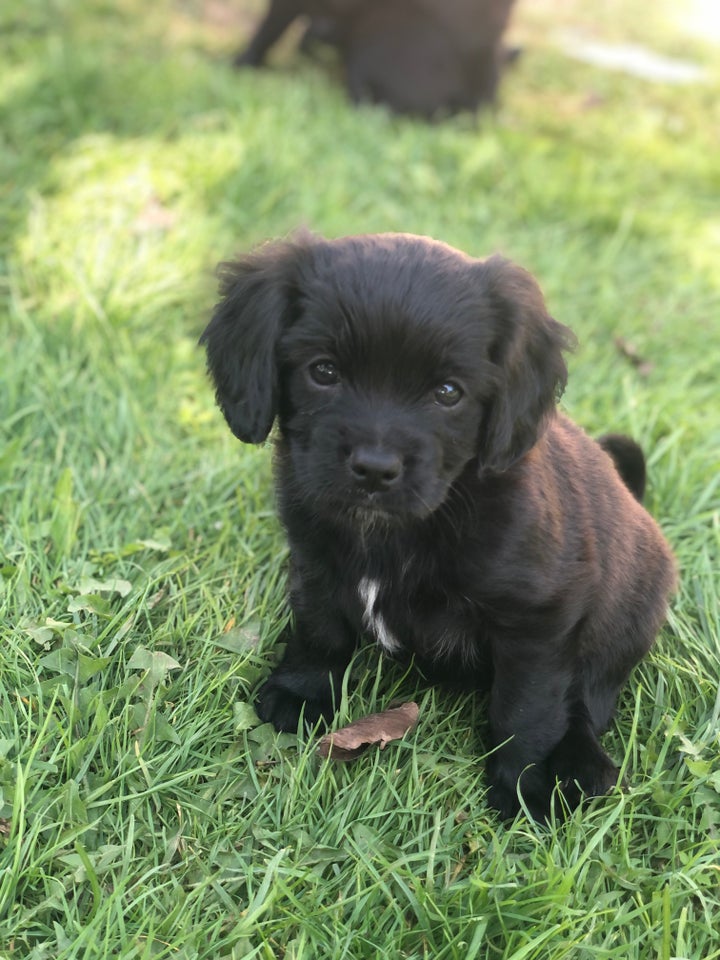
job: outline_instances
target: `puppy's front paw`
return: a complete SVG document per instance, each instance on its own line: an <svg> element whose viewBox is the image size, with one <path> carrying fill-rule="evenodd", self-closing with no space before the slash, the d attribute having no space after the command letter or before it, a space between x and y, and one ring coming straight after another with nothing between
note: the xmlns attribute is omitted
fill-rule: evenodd
<svg viewBox="0 0 720 960"><path fill-rule="evenodd" d="M512 820L516 816L520 809L520 804L518 799L517 792L504 785L496 783L491 783L486 794L488 804L496 811L502 820Z"/></svg>
<svg viewBox="0 0 720 960"><path fill-rule="evenodd" d="M487 796L488 803L497 811L501 819L506 820L513 819L521 809L526 808L532 818L538 821L546 819L549 813L551 792L543 765L530 766L523 770L519 778L513 777L500 763L491 764L488 771L489 785ZM522 805L520 801L519 792L522 796Z"/></svg>
<svg viewBox="0 0 720 960"><path fill-rule="evenodd" d="M273 674L260 690L256 699L256 711L262 722L270 722L279 732L296 732L302 714L306 727L314 727L320 720L328 722L333 718L334 710L331 696L306 698L292 691L287 684L283 682L283 677Z"/></svg>
<svg viewBox="0 0 720 960"><path fill-rule="evenodd" d="M601 796L611 792L618 783L619 771L617 767L604 751L598 750L581 757L576 757L573 762L564 762L555 772L564 803L571 810L578 806L584 799Z"/></svg>

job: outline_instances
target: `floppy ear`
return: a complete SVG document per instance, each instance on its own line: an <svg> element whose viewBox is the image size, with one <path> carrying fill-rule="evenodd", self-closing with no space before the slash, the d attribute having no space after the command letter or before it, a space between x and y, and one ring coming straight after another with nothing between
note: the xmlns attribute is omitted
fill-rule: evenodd
<svg viewBox="0 0 720 960"><path fill-rule="evenodd" d="M268 437L277 409L278 377L275 353L278 340L292 319L297 267L306 247L291 242L276 242L267 244L237 261L221 263L218 268L220 300L199 342L206 347L208 369L215 384L217 401L233 433L243 442L260 443Z"/></svg>
<svg viewBox="0 0 720 960"><path fill-rule="evenodd" d="M495 323L495 338L490 350L489 359L496 369L497 380L494 394L487 406L480 437L479 464L481 471L503 472L524 455L539 439L567 381L567 370L562 351L574 347L576 342L573 333L548 315L540 288L529 272L497 255L481 264L486 294Z"/></svg>

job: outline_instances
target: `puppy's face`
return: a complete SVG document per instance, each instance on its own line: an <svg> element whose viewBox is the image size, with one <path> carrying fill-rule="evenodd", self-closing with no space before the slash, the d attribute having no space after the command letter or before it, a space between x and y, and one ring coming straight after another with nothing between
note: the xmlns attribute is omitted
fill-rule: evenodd
<svg viewBox="0 0 720 960"><path fill-rule="evenodd" d="M363 523L380 518L390 522L426 517L443 503L459 474L473 462L479 471L504 471L534 444L566 378L560 349L568 344L569 332L547 316L538 287L526 272L499 258L479 262L432 240L404 235L377 235L326 242L310 236L292 244L272 244L223 269L222 298L203 337L220 404L233 431L244 441L260 442L277 416L293 495L311 504L315 512L339 514Z"/></svg>
<svg viewBox="0 0 720 960"><path fill-rule="evenodd" d="M467 362L487 351L477 328L460 315L448 316L419 302L364 304L337 292L331 304L309 298L295 324L280 338L278 354L280 369L279 422L292 464L295 483L321 509L348 512L360 519L422 517L440 506L457 474L477 455L479 425L492 374L486 362Z"/></svg>

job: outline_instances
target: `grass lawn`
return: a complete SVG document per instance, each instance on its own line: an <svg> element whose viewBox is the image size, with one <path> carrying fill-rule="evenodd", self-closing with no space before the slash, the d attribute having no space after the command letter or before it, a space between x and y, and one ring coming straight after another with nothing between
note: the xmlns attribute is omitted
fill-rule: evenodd
<svg viewBox="0 0 720 960"><path fill-rule="evenodd" d="M234 0L4 0L0 14L0 923L1 960L320 958L571 960L720 957L719 575L720 509L720 79L717 44L687 30L672 0L521 1L512 32L527 51L504 85L502 109L479 125L464 117L435 127L351 107L327 71L281 47L271 71L236 75L226 65L261 4ZM500 250L537 274L553 313L579 335L564 405L589 431L628 430L645 445L651 466L648 504L677 550L683 584L656 647L629 682L605 745L626 770L631 787L578 810L565 825L500 824L484 802L485 704L428 689L366 647L359 651L339 720L353 719L400 698L419 700L420 722L412 737L343 767L318 760L313 742L261 726L252 708L254 690L278 655L273 645L286 620L284 540L273 510L269 448L244 448L231 437L216 409L197 341L215 297L213 267L220 258L304 224L328 235L387 230L428 233L478 256ZM570 28L605 41L638 43L706 67L706 80L685 87L656 83L581 63L560 52L558 37Z"/></svg>

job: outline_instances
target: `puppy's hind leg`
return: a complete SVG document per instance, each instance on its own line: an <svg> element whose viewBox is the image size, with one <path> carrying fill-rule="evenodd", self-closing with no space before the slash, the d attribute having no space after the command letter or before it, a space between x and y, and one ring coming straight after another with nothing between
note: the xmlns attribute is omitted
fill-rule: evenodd
<svg viewBox="0 0 720 960"><path fill-rule="evenodd" d="M550 775L558 780L570 807L584 794L589 797L605 794L617 784L618 770L601 746L598 738L611 722L619 694L633 669L650 649L661 623L665 607L664 597L671 582L672 566L661 553L657 561L661 572L656 576L649 572L645 604L633 610L631 604L637 605L637 597L626 598L615 611L610 625L604 625L585 636L586 657L579 669L569 709L570 721L566 734L549 756L548 762ZM621 631L612 625L620 623Z"/></svg>

